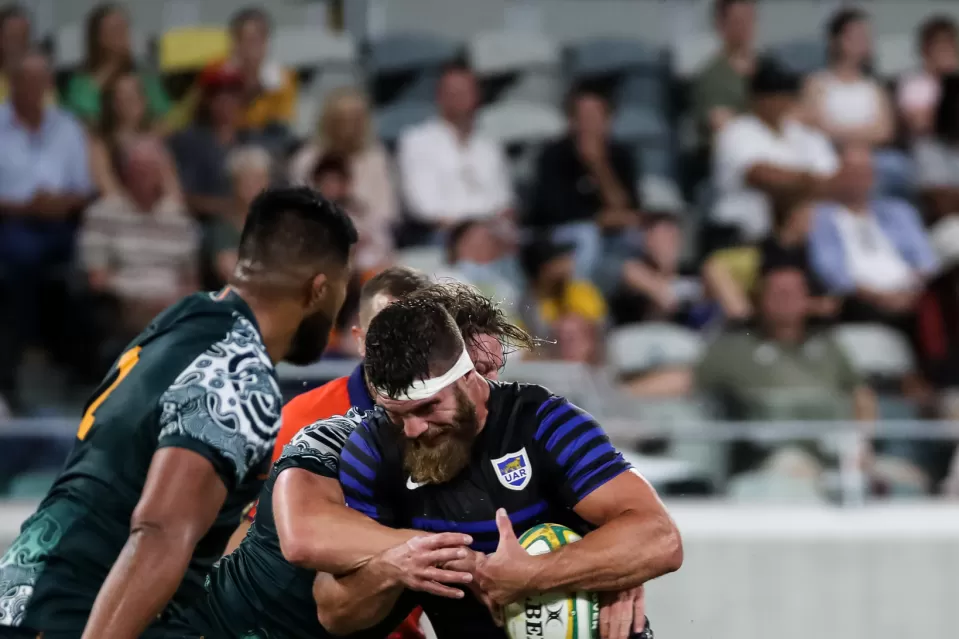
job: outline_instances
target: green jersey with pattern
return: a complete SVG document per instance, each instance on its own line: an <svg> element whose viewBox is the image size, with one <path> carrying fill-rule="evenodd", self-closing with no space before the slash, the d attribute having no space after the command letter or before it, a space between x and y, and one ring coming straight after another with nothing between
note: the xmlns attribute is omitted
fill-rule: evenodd
<svg viewBox="0 0 959 639"><path fill-rule="evenodd" d="M280 424L281 398L274 370L263 343L252 311L237 294L227 289L218 294L196 294L186 298L159 315L147 329L128 345L86 407L73 449L61 473L35 513L23 524L20 535L0 560L0 635L3 627L24 628L52 635L80 636L98 592L128 538L132 513L141 495L153 454L162 447L186 448L210 460L229 492L213 525L197 545L186 574L172 602L185 605L202 595L204 580L239 523L244 508L254 500L269 469L271 453Z"/></svg>

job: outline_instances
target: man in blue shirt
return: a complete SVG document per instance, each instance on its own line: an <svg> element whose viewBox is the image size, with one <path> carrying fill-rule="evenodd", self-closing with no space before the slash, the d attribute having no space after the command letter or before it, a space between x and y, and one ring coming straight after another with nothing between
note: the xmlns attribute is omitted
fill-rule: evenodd
<svg viewBox="0 0 959 639"><path fill-rule="evenodd" d="M76 226L76 216L90 200L93 193L85 135L80 125L72 116L46 102L53 83L49 63L41 52L29 52L21 58L12 71L10 101L0 106L0 263L0 281L4 302L0 325L0 360L5 364L0 375L0 396L11 394L15 372L24 345L34 337L33 332L40 323L40 292L53 280L62 276L63 267L71 262Z"/></svg>

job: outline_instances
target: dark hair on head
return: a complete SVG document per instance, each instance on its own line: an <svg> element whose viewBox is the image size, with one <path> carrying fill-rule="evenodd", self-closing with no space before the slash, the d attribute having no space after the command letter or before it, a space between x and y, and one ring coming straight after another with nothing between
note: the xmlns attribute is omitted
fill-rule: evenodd
<svg viewBox="0 0 959 639"><path fill-rule="evenodd" d="M720 20L724 18L729 8L737 4L755 3L755 0L716 0L713 7L713 15L715 20Z"/></svg>
<svg viewBox="0 0 959 639"><path fill-rule="evenodd" d="M122 80L131 77L136 81L142 97L146 99L143 91L143 87L137 75L131 72L125 72L115 76L106 83L103 88L100 101L101 107L99 120L97 129L100 136L106 140L108 144L113 144L113 136L118 125L119 117L114 104L118 86ZM149 129L151 122L150 109L146 109L142 120L138 124L138 131L142 132Z"/></svg>
<svg viewBox="0 0 959 639"><path fill-rule="evenodd" d="M272 19L264 9L257 7L246 7L236 12L231 18L229 24L229 28L231 33L236 36L245 24L252 21L260 22L265 26L268 33L272 31L273 27Z"/></svg>
<svg viewBox="0 0 959 639"><path fill-rule="evenodd" d="M346 180L350 180L351 174L349 164L344 157L334 154L325 154L319 158L314 167L312 173L313 180L318 180L320 177L331 173L336 174Z"/></svg>
<svg viewBox="0 0 959 639"><path fill-rule="evenodd" d="M368 280L363 286L360 292L360 305L366 304L378 295L383 294L398 299L402 299L413 293L428 287L432 284L430 279L425 273L405 266L393 266L382 271Z"/></svg>
<svg viewBox="0 0 959 639"><path fill-rule="evenodd" d="M460 356L464 347L463 339L453 317L439 301L430 298L416 299L411 297L389 305L373 318L367 331L364 368L368 382L391 397L398 397L414 382L442 374L449 370Z"/></svg>
<svg viewBox="0 0 959 639"><path fill-rule="evenodd" d="M919 52L924 54L936 39L943 36L948 37L955 41L959 36L959 29L953 19L945 15L940 15L931 17L922 23L919 30L917 42Z"/></svg>
<svg viewBox="0 0 959 639"><path fill-rule="evenodd" d="M936 113L935 124L935 136L953 145L959 143L959 74L953 73L942 77L940 81L941 85L940 98Z"/></svg>
<svg viewBox="0 0 959 639"><path fill-rule="evenodd" d="M828 58L830 62L836 61L840 53L840 45L839 40L845 32L849 26L859 22L868 21L869 17L865 11L857 8L845 8L836 12L828 22L826 32L828 46L827 47ZM864 67L864 71L871 67L871 61L867 61Z"/></svg>
<svg viewBox="0 0 959 639"><path fill-rule="evenodd" d="M29 23L30 16L26 9L18 3L14 3L0 8L0 30L1 32L6 22L10 20L19 18L27 20ZM5 67L7 61L3 60L3 52L0 48L0 67Z"/></svg>
<svg viewBox="0 0 959 639"><path fill-rule="evenodd" d="M593 98L603 102L608 112L611 108L610 101L606 92L602 90L598 84L594 82L584 81L573 85L568 91L564 98L563 105L565 114L571 118L574 114L578 101L583 98Z"/></svg>
<svg viewBox="0 0 959 639"><path fill-rule="evenodd" d="M127 16L126 9L119 3L104 3L94 7L87 16L85 24L85 44L86 52L83 67L87 73L95 73L104 62L99 37L102 24L110 15L117 13ZM118 73L125 73L134 70L133 53L128 51L125 59L118 70Z"/></svg>
<svg viewBox="0 0 959 639"><path fill-rule="evenodd" d="M493 299L484 295L474 287L460 282L450 281L435 284L412 294L409 299L429 299L443 305L453 317L466 343L473 343L479 336L489 335L495 338L503 345L504 353L508 354L517 350L532 350L537 344L537 340L520 327L510 322L503 310Z"/></svg>
<svg viewBox="0 0 959 639"><path fill-rule="evenodd" d="M264 269L280 268L286 265L318 264L331 260L342 266L348 262L351 247L358 241L358 234L350 218L343 210L309 187L284 187L265 190L253 200L244 225L238 250L238 264L251 264Z"/></svg>

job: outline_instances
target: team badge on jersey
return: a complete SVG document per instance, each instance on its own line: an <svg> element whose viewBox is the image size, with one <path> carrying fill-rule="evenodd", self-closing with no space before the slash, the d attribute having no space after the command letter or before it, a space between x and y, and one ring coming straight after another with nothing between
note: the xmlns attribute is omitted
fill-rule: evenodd
<svg viewBox="0 0 959 639"><path fill-rule="evenodd" d="M498 479L502 485L511 490L523 490L529 483L532 473L530 463L525 448L516 452L508 454L500 458L491 460Z"/></svg>

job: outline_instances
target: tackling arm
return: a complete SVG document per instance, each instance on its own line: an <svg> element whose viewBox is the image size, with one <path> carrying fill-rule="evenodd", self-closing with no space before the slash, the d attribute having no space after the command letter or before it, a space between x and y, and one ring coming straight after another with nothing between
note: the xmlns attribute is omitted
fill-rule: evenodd
<svg viewBox="0 0 959 639"><path fill-rule="evenodd" d="M187 569L197 543L212 525L227 495L226 487L209 460L190 450L178 448L162 448L154 455L140 500L132 516L130 536L99 592L83 635L83 639L133 639L139 636L156 617L176 591ZM192 499L183 499L182 495L191 495Z"/></svg>

